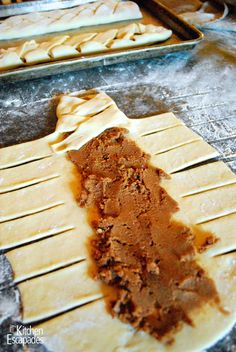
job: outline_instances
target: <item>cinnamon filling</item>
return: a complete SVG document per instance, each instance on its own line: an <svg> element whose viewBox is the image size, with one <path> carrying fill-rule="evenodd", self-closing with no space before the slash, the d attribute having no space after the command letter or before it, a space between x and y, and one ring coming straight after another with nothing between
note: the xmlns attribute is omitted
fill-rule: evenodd
<svg viewBox="0 0 236 352"><path fill-rule="evenodd" d="M76 165L82 177L82 190L78 198L79 205L88 208L95 233L91 240L91 255L94 260L96 269L96 278L102 281L105 285L113 288L112 294L107 297L110 311L114 316L138 329L144 330L158 339L170 339L174 332L180 329L183 323L192 324L191 315L192 311L206 303L218 303L219 299L214 283L197 263L195 255L194 236L188 227L172 220L172 215L178 211L178 205L160 185L161 177L165 176L161 170L153 167L149 164L149 156L141 151L137 145L125 136L126 130L115 128L106 131L79 150L70 152L69 156Z"/></svg>

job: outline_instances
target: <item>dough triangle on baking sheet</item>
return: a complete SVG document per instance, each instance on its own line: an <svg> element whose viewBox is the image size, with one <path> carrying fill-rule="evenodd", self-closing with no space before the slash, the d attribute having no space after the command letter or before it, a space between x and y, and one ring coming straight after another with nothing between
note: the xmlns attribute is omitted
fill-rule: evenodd
<svg viewBox="0 0 236 352"><path fill-rule="evenodd" d="M78 174L73 164L68 160L66 151L79 148L109 127L122 127L129 130L131 138L142 148L151 155L151 163L169 173L176 172L170 180L163 179L163 185L179 204L181 209L179 216L184 213L184 220L194 226L198 226L215 234L219 241L199 256L199 262L215 281L222 302L230 312L226 315L210 305L196 312L193 317L196 327L185 326L176 335L175 345L176 351L182 351L184 341L192 345L194 350L198 351L212 344L229 330L235 322L235 303L233 273L235 262L235 254L215 256L235 249L236 245L232 230L236 228L235 207L235 177L222 162L197 167L198 162L211 160L219 153L189 129L171 113L134 120L128 119L105 93L89 93L79 97L63 96L57 108L58 124L54 134L39 140L0 150L1 164L0 202L1 206L0 243L1 248L12 249L6 254L13 268L14 278L18 285L21 295L24 322L34 322L62 314L44 323L47 345L58 351L78 351L78 345L81 350L105 351L110 342L111 336L117 334L111 345L118 351L167 350L167 347L144 333L135 333L131 327L111 318L105 309L103 299L95 301L103 296L100 285L89 276L86 245L92 232L87 219L86 211L78 206L75 198L80 188ZM104 337L104 345L95 342L101 335L100 329L107 332L107 341ZM55 330L65 328L65 334L61 331L55 343ZM80 343L72 333L75 326L77 327L77 337L81 336ZM217 320L215 329L205 327ZM40 251L44 251L46 258L40 258ZM96 324L91 318L91 310L96 318ZM226 300L227 295L232 295L232 302ZM194 169L183 171L188 166L195 166ZM101 324L96 329L100 318ZM94 339L87 339L94 334ZM25 262L20 258L28 258Z"/></svg>

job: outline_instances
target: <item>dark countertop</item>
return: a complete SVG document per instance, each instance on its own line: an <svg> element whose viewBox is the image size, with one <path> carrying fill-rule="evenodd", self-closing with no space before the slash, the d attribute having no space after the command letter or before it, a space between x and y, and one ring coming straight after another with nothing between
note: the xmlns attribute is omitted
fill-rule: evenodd
<svg viewBox="0 0 236 352"><path fill-rule="evenodd" d="M52 97L58 93L77 91L94 87L104 90L113 97L121 109L130 117L137 117L165 111L172 111L188 125L208 142L220 151L222 159L236 172L236 32L230 31L231 26L236 24L227 19L226 30L222 31L219 24L215 30L205 30L205 40L192 51L166 55L155 59L139 61L87 70L24 82L18 82L14 84L0 84L0 145L5 146L39 138L53 131L56 122L55 109ZM7 328L12 317L17 318L19 308L16 291L12 288L4 288L0 294L0 317L2 321L2 333L0 337L0 351L8 352L22 350L4 346L4 332ZM236 328L233 332L209 351L213 352L231 352L236 351ZM9 279L9 271L2 255L0 258L1 262L0 279L0 284ZM36 351L44 351L42 347ZM30 347L30 351L37 350Z"/></svg>

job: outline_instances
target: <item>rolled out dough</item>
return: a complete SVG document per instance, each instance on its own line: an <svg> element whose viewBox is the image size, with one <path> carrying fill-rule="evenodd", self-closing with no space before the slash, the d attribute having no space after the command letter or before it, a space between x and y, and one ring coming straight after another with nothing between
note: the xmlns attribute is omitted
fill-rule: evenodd
<svg viewBox="0 0 236 352"><path fill-rule="evenodd" d="M0 150L1 166L2 190L0 201L3 221L0 225L0 247L8 249L20 244L25 244L35 239L42 240L8 251L7 256L12 265L16 282L31 278L18 284L23 308L23 322L28 323L50 318L44 323L37 326L44 328L46 345L51 349L60 352L68 351L85 352L114 351L119 352L168 351L169 347L142 332L135 332L131 327L111 318L104 306L103 293L99 284L90 277L86 245L91 232L85 209L79 208L74 198L80 187L78 175L73 165L66 157L66 150L77 149L109 127L124 127L128 129L131 137L152 154L151 163L167 172L179 171L190 165L194 165L203 160L207 160L218 155L216 151L171 114L165 114L138 120L130 120L120 111L112 100L103 93L79 97L63 96L57 109L58 121L56 132L50 136L37 141ZM209 251L198 256L199 263L215 281L223 307L229 311L228 315L224 314L215 307L206 306L202 310L193 312L194 327L186 325L175 335L175 340L172 346L176 352L184 350L194 352L207 348L229 331L236 320L235 254L223 254L229 250L235 250L234 230L236 226L236 188L235 177L223 164L219 162L176 173L168 184L175 194L181 209L190 224L203 223L201 226L204 230L211 231L221 238ZM70 132L70 136L64 136L64 132ZM176 184L180 185L176 194Z"/></svg>

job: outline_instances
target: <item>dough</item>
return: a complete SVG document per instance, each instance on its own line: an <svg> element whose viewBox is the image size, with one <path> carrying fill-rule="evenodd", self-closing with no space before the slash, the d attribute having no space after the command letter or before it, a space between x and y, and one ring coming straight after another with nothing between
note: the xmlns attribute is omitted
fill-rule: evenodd
<svg viewBox="0 0 236 352"><path fill-rule="evenodd" d="M76 215L77 207L76 203L74 206L68 206L68 204L63 204L34 214L31 214L24 217L1 223L0 224L0 249L7 249L39 239L60 233L74 228L75 226L74 221L71 221L71 216L73 220L75 218L72 214ZM84 215L83 222L86 218Z"/></svg>
<svg viewBox="0 0 236 352"><path fill-rule="evenodd" d="M174 149L179 146L201 139L201 137L193 132L185 126L177 126L172 128L139 138L136 139L137 144L147 153L152 154L157 154Z"/></svg>
<svg viewBox="0 0 236 352"><path fill-rule="evenodd" d="M6 18L0 25L0 40L4 40L43 34L68 30L78 28L84 26L89 26L115 22L141 18L142 15L137 4L128 0L127 2L112 0L102 0L92 3L86 4L71 8L62 10L57 10L45 12L37 12Z"/></svg>
<svg viewBox="0 0 236 352"><path fill-rule="evenodd" d="M210 246L205 255L210 256L214 256L226 253L231 251L235 251L236 246L235 242L236 234L236 225L235 227L236 219L236 213L230 214L211 221L204 223L199 227L205 231L209 231L213 233L219 240L211 247Z"/></svg>
<svg viewBox="0 0 236 352"><path fill-rule="evenodd" d="M209 144L202 140L197 140L199 141L192 142L188 144L183 145L174 149L168 150L168 151L157 155L153 155L151 159L151 163L155 166L159 167L164 170L168 173L173 173L184 169L190 166L197 165L198 163L212 159L219 155L218 151L209 145Z"/></svg>
<svg viewBox="0 0 236 352"><path fill-rule="evenodd" d="M8 193L2 194L0 200L0 222L8 221L16 218L35 213L64 203L66 198L68 198L68 187L64 188L65 184L61 178L56 178L35 185Z"/></svg>
<svg viewBox="0 0 236 352"><path fill-rule="evenodd" d="M90 97L90 99L86 100L81 98L69 96L62 96L59 103L57 107L57 112L58 122L56 126L56 131L61 133L66 132L72 132L76 130L81 122L83 122L90 117L104 111L109 107L116 104L114 102L110 97L102 92Z"/></svg>
<svg viewBox="0 0 236 352"><path fill-rule="evenodd" d="M6 169L0 170L0 193L3 193L15 190L24 187L39 183L54 178L59 177L63 166L67 165L62 158L55 156L46 158L26 164L18 166L16 173L12 172L12 169Z"/></svg>
<svg viewBox="0 0 236 352"><path fill-rule="evenodd" d="M106 129L115 126L120 126L128 128L131 123L131 121L119 110L117 106L112 104L107 109L96 115L97 119L89 118L84 125L82 122L77 129L68 137L61 142L57 143L52 146L56 153L64 153L69 150L78 149L88 142L91 139L95 137L101 133Z"/></svg>
<svg viewBox="0 0 236 352"><path fill-rule="evenodd" d="M174 114L170 112L166 113L164 113L160 115L155 115L150 117L134 119L132 121L132 129L137 136L142 136L168 129L169 128L178 126L183 125L182 121L176 118Z"/></svg>
<svg viewBox="0 0 236 352"><path fill-rule="evenodd" d="M218 161L219 162L214 162L200 166L199 167L184 171L173 174L170 180L166 179L163 180L162 184L164 188L166 187L171 194L179 196L184 197L198 193L230 184L236 183L236 177L234 173L229 169L225 163Z"/></svg>
<svg viewBox="0 0 236 352"><path fill-rule="evenodd" d="M49 144L51 139L49 135L36 141L32 141L17 145L0 149L0 169L4 169L10 167L19 165L28 162L37 160L48 157L53 153Z"/></svg>
<svg viewBox="0 0 236 352"><path fill-rule="evenodd" d="M97 34L95 33L84 33L86 34L82 34L69 37L63 44L55 46L50 51L51 58L58 59L66 57L78 56L78 54L80 51L80 46L81 44L90 40Z"/></svg>
<svg viewBox="0 0 236 352"><path fill-rule="evenodd" d="M38 45L35 49L27 51L26 55L25 53L24 55L24 59L27 64L37 63L46 61L50 61L50 54L52 49L57 46L62 44L65 40L69 38L69 36L60 36L52 39L47 42L43 42L39 44Z"/></svg>
<svg viewBox="0 0 236 352"><path fill-rule="evenodd" d="M179 198L178 201L182 212L187 214L190 223L198 224L224 216L231 213L236 212L236 183L233 184L206 191L202 193L195 194L184 198ZM177 218L181 220L181 214L179 218L177 213Z"/></svg>
<svg viewBox="0 0 236 352"><path fill-rule="evenodd" d="M80 234L80 229L76 227L76 229L68 231L34 243L8 252L6 256L14 269L14 282L18 282L47 272L85 259L88 255L84 238L84 233Z"/></svg>
<svg viewBox="0 0 236 352"><path fill-rule="evenodd" d="M9 51L2 49L0 52L0 70L4 69L8 69L18 67L22 65L23 63L23 62L17 53L13 51Z"/></svg>
<svg viewBox="0 0 236 352"><path fill-rule="evenodd" d="M101 299L83 306L70 312L49 320L45 323L34 326L37 328L42 328L44 332L44 340L46 345L51 351L64 352L82 352L86 351L93 352L109 352L113 351L122 352L130 352L130 349L121 349L130 340L134 333L133 329L119 321L117 318L113 318L107 313L104 301L105 300Z"/></svg>
<svg viewBox="0 0 236 352"><path fill-rule="evenodd" d="M44 319L62 312L89 302L99 298L103 296L99 283L88 276L88 264L86 260L79 263L74 264L62 269L18 284L18 288L20 292L21 301L23 309L23 323L31 323L39 320Z"/></svg>
<svg viewBox="0 0 236 352"><path fill-rule="evenodd" d="M161 0L161 3L178 13L187 12L185 11L190 11L194 12L200 9L202 5L202 1L198 0Z"/></svg>

